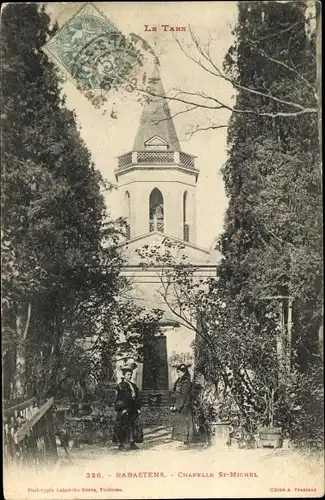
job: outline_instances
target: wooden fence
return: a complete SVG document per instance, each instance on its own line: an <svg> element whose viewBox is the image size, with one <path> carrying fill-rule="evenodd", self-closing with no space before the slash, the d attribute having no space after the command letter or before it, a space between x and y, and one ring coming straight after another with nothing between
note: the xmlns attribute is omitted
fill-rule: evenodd
<svg viewBox="0 0 325 500"><path fill-rule="evenodd" d="M54 465L58 460L55 435L53 424L53 415L52 411L54 402L53 398L49 399L46 403L39 407L37 406L36 399L32 399L11 407L5 409L3 413L4 421L4 460L6 465L27 465L31 467L43 465Z"/></svg>

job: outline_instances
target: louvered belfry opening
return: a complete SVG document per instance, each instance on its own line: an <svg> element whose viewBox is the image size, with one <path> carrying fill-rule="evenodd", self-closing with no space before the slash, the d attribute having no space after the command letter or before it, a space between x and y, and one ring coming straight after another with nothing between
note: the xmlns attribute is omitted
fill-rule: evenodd
<svg viewBox="0 0 325 500"><path fill-rule="evenodd" d="M164 232L164 202L163 197L161 192L158 188L154 188L151 193L149 199L149 232L157 231Z"/></svg>
<svg viewBox="0 0 325 500"><path fill-rule="evenodd" d="M183 195L183 240L189 243L190 239L190 227L188 223L188 193L186 190Z"/></svg>
<svg viewBox="0 0 325 500"><path fill-rule="evenodd" d="M126 191L124 197L124 202L125 208L124 206L125 211L126 227L126 238L128 241L131 237L131 224L130 226L131 218L131 204L130 195L128 191Z"/></svg>
<svg viewBox="0 0 325 500"><path fill-rule="evenodd" d="M124 153L118 157L118 167L115 172L120 187L129 191L131 198L131 213L127 213L126 238L131 240L149 233L158 232L188 243L196 244L195 201L195 192L199 172L195 165L195 156L183 152L178 138L168 100L165 95L158 65L155 64L152 75L148 80L150 91L143 103L137 131L132 150Z"/></svg>
<svg viewBox="0 0 325 500"><path fill-rule="evenodd" d="M189 242L190 240L190 226L188 224L184 224L183 231L183 238L185 242Z"/></svg>

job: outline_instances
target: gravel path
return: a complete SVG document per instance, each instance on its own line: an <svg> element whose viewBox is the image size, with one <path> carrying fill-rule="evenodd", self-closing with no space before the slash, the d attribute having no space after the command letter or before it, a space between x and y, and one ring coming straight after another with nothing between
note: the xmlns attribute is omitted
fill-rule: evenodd
<svg viewBox="0 0 325 500"><path fill-rule="evenodd" d="M59 447L60 462L54 471L32 473L25 471L6 476L6 500L40 499L78 499L187 498L257 498L266 497L309 498L322 497L324 490L323 465L322 457L300 455L292 450L283 450L261 449L250 450L230 448L221 451L211 447L194 445L188 449L171 440L169 433L162 429L158 432L145 433L147 438L137 451L118 452L117 447L91 445L70 450L72 465L64 456L63 450Z"/></svg>

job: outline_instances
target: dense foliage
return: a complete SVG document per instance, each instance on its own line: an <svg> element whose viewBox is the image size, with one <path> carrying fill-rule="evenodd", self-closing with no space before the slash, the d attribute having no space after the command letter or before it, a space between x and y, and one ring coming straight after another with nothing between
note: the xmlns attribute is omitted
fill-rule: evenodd
<svg viewBox="0 0 325 500"><path fill-rule="evenodd" d="M180 257L180 250L167 243L163 249L145 247L140 253L146 266L158 261L163 270L161 275L163 300L180 320L196 333L196 368L204 377L206 388L201 404L207 419L236 419L251 436L262 426L280 425L293 442L310 446L319 446L322 441L322 387L319 376L322 364L319 333L322 327L322 220L321 175L318 132L315 33L311 16L304 2L238 2L238 22L234 31L234 44L228 51L224 64L224 74L214 65L215 75L231 82L236 92L236 100L228 130L228 159L223 169L223 177L229 201L224 227L219 243L221 261L217 268L218 280L199 280L195 268ZM196 39L197 50L210 62L209 55Z"/></svg>
<svg viewBox="0 0 325 500"><path fill-rule="evenodd" d="M56 394L67 380L74 393L85 393L82 385L101 375L101 367L109 368L108 360L118 353L120 336L124 334L123 343L138 349L142 334L141 322L152 326L151 331L156 334L159 315L150 316L122 297L128 285L120 276L122 261L117 245L123 228L123 221L112 221L106 213L102 191L106 186L79 134L74 113L66 108L57 72L43 51L43 46L57 28L50 29L50 20L43 7L32 3L8 4L2 12L2 36L1 40L3 109L2 114L2 253L2 297L3 355L5 363L5 397L22 396L27 393L44 397ZM95 340L87 351L80 347L80 341L87 337Z"/></svg>
<svg viewBox="0 0 325 500"><path fill-rule="evenodd" d="M277 314L276 303L269 297L292 297L293 324L289 355L292 366L305 373L304 378L297 374L303 388L314 387L320 381L314 377L320 362L319 333L322 323L322 243L321 176L317 114L305 111L316 106L316 70L315 33L309 30L310 24L305 3L239 2L239 15L235 33L235 44L230 49L225 60L225 70L237 83L237 97L235 109L251 110L247 113L233 113L228 132L229 158L222 172L229 200L224 232L220 239L222 262L218 269L219 280L224 284L225 297L244 304L247 325L242 325L246 336L258 317L259 327L251 340L258 346L264 344L262 331L266 328L270 353L276 349L276 331L269 323L269 307L273 307L271 314ZM309 417L310 425L305 427L306 434L318 433L319 425L311 424L312 414L319 412L308 400L300 401L298 412L294 412L296 423L290 422L291 403L298 397L298 392L292 390L293 379L286 381L276 398L278 422L285 413L287 417L282 424L293 429L301 417L306 423ZM288 106L290 102L301 105L301 114L292 105L292 116L288 116ZM259 356L261 372L267 366ZM318 406L321 400L318 387ZM290 402L289 393L294 395Z"/></svg>
<svg viewBox="0 0 325 500"><path fill-rule="evenodd" d="M307 32L305 3L246 2L239 4L239 17L235 33L236 41L227 54L225 65L226 71L235 77L239 85L236 108L256 111L248 114L233 113L228 133L229 157L223 172L224 181L230 201L220 247L223 255L223 261L219 274L221 278L227 280L230 292L234 297L239 295L257 306L259 299L268 296L292 296L295 301L295 333L302 349L313 354L312 347L315 343L322 318L322 251L321 177L317 115L305 113L281 116L281 112L287 109L286 101L300 103L306 108L315 106L316 76L315 43L314 34ZM307 352L301 352L302 362L308 363ZM272 93L276 100L270 99L258 93ZM267 112L278 115L274 117L262 116ZM253 89L256 93L247 92L246 88Z"/></svg>
<svg viewBox="0 0 325 500"><path fill-rule="evenodd" d="M275 396L279 391L278 371L282 368L278 360L273 338L281 333L277 314L273 312L274 302L265 303L266 317L258 318L246 304L236 298L231 298L222 280L201 278L199 269L189 263L183 252L184 247L167 240L163 246L142 247L139 251L144 268L159 264L162 270L160 276L161 284L160 291L162 302L167 305L177 321L196 333L196 339L193 346L195 357L195 372L203 376L207 390L200 404L206 419L220 419L226 411L228 420L239 416L243 425L253 433L259 425L270 425L275 417Z"/></svg>

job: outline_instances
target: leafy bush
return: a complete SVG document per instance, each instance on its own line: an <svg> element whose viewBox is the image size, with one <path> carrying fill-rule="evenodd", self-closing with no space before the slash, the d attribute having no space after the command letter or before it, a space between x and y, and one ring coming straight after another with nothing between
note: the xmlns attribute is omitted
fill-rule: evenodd
<svg viewBox="0 0 325 500"><path fill-rule="evenodd" d="M293 442L297 447L314 450L319 450L324 448L324 409L323 404L324 400L323 377L323 371L322 366L316 366L309 369L307 373L298 375L291 389L291 410L292 414L288 428L289 434Z"/></svg>

